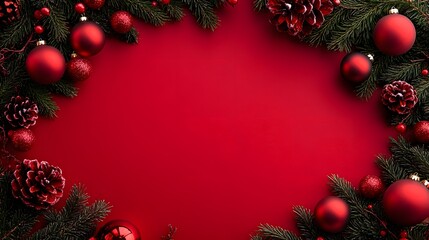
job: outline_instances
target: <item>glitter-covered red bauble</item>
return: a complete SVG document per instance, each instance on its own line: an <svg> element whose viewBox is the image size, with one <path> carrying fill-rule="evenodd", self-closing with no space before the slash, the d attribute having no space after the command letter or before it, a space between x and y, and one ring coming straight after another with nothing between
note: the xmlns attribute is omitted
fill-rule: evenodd
<svg viewBox="0 0 429 240"><path fill-rule="evenodd" d="M129 222L124 220L115 220L105 224L100 230L97 236L97 240L139 240L141 239L140 234L136 226Z"/></svg>
<svg viewBox="0 0 429 240"><path fill-rule="evenodd" d="M343 230L347 223L349 216L349 207L345 201L340 198L331 196L332 197L327 197L321 200L316 206L314 216L315 216L315 220L319 227L325 231L331 233L337 233Z"/></svg>
<svg viewBox="0 0 429 240"><path fill-rule="evenodd" d="M71 80L76 81L82 81L87 79L90 77L92 70L92 66L89 60L75 56L67 63L67 75Z"/></svg>
<svg viewBox="0 0 429 240"><path fill-rule="evenodd" d="M26 68L27 72L32 80L40 84L50 84L59 81L62 77L65 71L65 61L64 57L59 50L51 46L47 46L44 41L39 41L38 46L31 51L27 57L26 62Z"/></svg>
<svg viewBox="0 0 429 240"><path fill-rule="evenodd" d="M368 175L361 180L359 186L359 190L362 195L366 198L371 199L379 196L383 192L384 186L382 181L378 176Z"/></svg>
<svg viewBox="0 0 429 240"><path fill-rule="evenodd" d="M413 134L414 140L418 142L418 143L429 144L429 121L421 121L414 125L413 130Z"/></svg>
<svg viewBox="0 0 429 240"><path fill-rule="evenodd" d="M379 20L374 29L373 36L375 44L380 51L385 54L392 56L396 56L404 54L410 50L414 44L416 37L416 30L414 25L409 18L403 15L397 13L397 11L393 11L392 14L385 16Z"/></svg>
<svg viewBox="0 0 429 240"><path fill-rule="evenodd" d="M77 54L83 57L89 57L95 55L101 51L104 46L105 42L105 35L103 30L96 23L88 21L82 21L73 28L71 32L70 39L72 47Z"/></svg>
<svg viewBox="0 0 429 240"><path fill-rule="evenodd" d="M132 17L130 13L126 11L119 11L115 12L111 15L110 22L112 29L116 32L122 34L128 33L131 29L133 26L133 21Z"/></svg>
<svg viewBox="0 0 429 240"><path fill-rule="evenodd" d="M95 10L99 9L104 6L105 2L105 0L83 0L83 3L90 8Z"/></svg>
<svg viewBox="0 0 429 240"><path fill-rule="evenodd" d="M18 151L26 151L30 150L30 149L33 144L35 140L35 137L33 133L30 129L22 128L21 129L8 131L8 134L9 138L14 149Z"/></svg>
<svg viewBox="0 0 429 240"><path fill-rule="evenodd" d="M346 55L342 60L340 70L343 77L345 79L352 82L359 83L364 81L368 79L371 73L372 66L372 62L370 61L369 57L361 53L355 52Z"/></svg>
<svg viewBox="0 0 429 240"><path fill-rule="evenodd" d="M383 206L386 214L391 221L400 226L412 226L420 223L428 217L429 217L429 190L422 184L420 182L408 179L406 179L397 181L388 187L384 194L383 201Z"/></svg>

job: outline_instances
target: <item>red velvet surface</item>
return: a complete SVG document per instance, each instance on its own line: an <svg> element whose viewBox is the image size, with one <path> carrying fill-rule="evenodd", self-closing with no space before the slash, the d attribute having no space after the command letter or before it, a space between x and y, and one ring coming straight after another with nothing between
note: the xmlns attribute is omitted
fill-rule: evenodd
<svg viewBox="0 0 429 240"><path fill-rule="evenodd" d="M328 194L327 175L337 173L356 184L363 176L377 172L374 163L376 155L387 152L388 136L395 134L386 124L378 96L367 102L357 99L349 88L345 87L339 76L339 65L343 55L307 46L276 32L265 15L252 12L251 2L242 0L235 9L229 7L220 13L222 24L216 32L202 30L190 16L181 21L158 29L141 23L137 25L140 35L139 45L128 45L110 39L101 53L92 59L94 70L92 77L80 85L80 95L74 99L57 98L61 109L56 120L41 120L34 129L37 139L35 147L24 156L48 161L62 167L68 189L75 183L84 183L93 199L107 199L114 207L109 219L126 219L135 223L141 231L143 239L157 239L165 233L170 223L180 228L176 239L236 240L247 239L260 223L269 223L294 228L292 206L301 204L312 209L317 201Z"/></svg>

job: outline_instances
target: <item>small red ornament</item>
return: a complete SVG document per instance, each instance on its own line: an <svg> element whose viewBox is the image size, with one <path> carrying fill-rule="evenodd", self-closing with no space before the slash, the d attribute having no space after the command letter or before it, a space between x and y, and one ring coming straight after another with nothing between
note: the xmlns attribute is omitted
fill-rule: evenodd
<svg viewBox="0 0 429 240"><path fill-rule="evenodd" d="M83 21L77 24L71 31L70 39L72 47L77 54L83 57L89 57L95 55L101 51L104 46L105 42L105 36L104 32L96 23L87 21Z"/></svg>
<svg viewBox="0 0 429 240"><path fill-rule="evenodd" d="M89 60L83 58L73 57L67 64L67 69L66 67L67 75L68 77L74 81L82 81L87 79L90 77L92 70L92 66Z"/></svg>
<svg viewBox="0 0 429 240"><path fill-rule="evenodd" d="M152 1L151 5L154 7L157 7L158 6L158 2L156 1Z"/></svg>
<svg viewBox="0 0 429 240"><path fill-rule="evenodd" d="M162 4L167 5L171 3L171 0L161 0L161 2Z"/></svg>
<svg viewBox="0 0 429 240"><path fill-rule="evenodd" d="M35 10L34 13L34 18L37 20L41 20L43 17L43 15L41 11L39 10Z"/></svg>
<svg viewBox="0 0 429 240"><path fill-rule="evenodd" d="M44 32L44 28L42 26L38 25L37 24L34 28L34 31L38 34L40 35L41 34Z"/></svg>
<svg viewBox="0 0 429 240"><path fill-rule="evenodd" d="M407 238L408 236L408 235L407 231L404 230L400 232L400 237L403 238Z"/></svg>
<svg viewBox="0 0 429 240"><path fill-rule="evenodd" d="M319 236L319 237L316 238L316 240L325 240L325 238Z"/></svg>
<svg viewBox="0 0 429 240"><path fill-rule="evenodd" d="M388 233L384 230L381 230L380 232L380 236L385 237L387 234Z"/></svg>
<svg viewBox="0 0 429 240"><path fill-rule="evenodd" d="M105 4L105 0L83 0L83 3L90 8L96 10L101 8Z"/></svg>
<svg viewBox="0 0 429 240"><path fill-rule="evenodd" d="M40 84L50 84L59 81L63 75L65 70L65 61L64 57L59 50L51 46L44 45L44 41L39 41L38 46L31 51L28 56L26 60L26 69L31 79L36 82Z"/></svg>
<svg viewBox="0 0 429 240"><path fill-rule="evenodd" d="M342 76L348 81L359 83L364 81L368 79L371 73L372 68L372 64L369 58L365 55L361 53L356 52L348 54L344 57L341 63L341 67L340 68Z"/></svg>
<svg viewBox="0 0 429 240"><path fill-rule="evenodd" d="M367 207L368 210L372 210L373 209L373 205L369 204Z"/></svg>
<svg viewBox="0 0 429 240"><path fill-rule="evenodd" d="M414 44L416 37L416 30L413 23L405 16L397 13L397 9L392 9L390 15L385 16L379 20L374 29L373 36L375 44L380 51L385 54L392 56L396 56L404 54L410 50Z"/></svg>
<svg viewBox="0 0 429 240"><path fill-rule="evenodd" d="M428 76L429 74L429 70L427 69L423 69L421 73L423 76Z"/></svg>
<svg viewBox="0 0 429 240"><path fill-rule="evenodd" d="M131 29L133 26L133 21L132 17L130 13L126 11L118 11L114 13L113 13L111 17L110 18L110 23L113 30L118 33L123 34L128 33Z"/></svg>
<svg viewBox="0 0 429 240"><path fill-rule="evenodd" d="M399 240L408 240L408 238L399 238Z"/></svg>
<svg viewBox="0 0 429 240"><path fill-rule="evenodd" d="M238 4L238 0L227 0L228 3L232 6L234 6Z"/></svg>
<svg viewBox="0 0 429 240"><path fill-rule="evenodd" d="M85 5L82 3L76 3L74 7L75 11L79 14L81 14L85 13L86 9L85 10Z"/></svg>
<svg viewBox="0 0 429 240"><path fill-rule="evenodd" d="M115 220L105 224L99 231L97 239L100 240L141 240L140 234L136 226L129 222L124 220Z"/></svg>
<svg viewBox="0 0 429 240"><path fill-rule="evenodd" d="M429 121L419 121L413 128L413 136L416 141L423 144L429 144Z"/></svg>
<svg viewBox="0 0 429 240"><path fill-rule="evenodd" d="M30 129L24 128L20 128L22 129L8 131L8 134L9 138L14 149L18 151L28 151L31 147L35 141L35 137L33 133Z"/></svg>
<svg viewBox="0 0 429 240"><path fill-rule="evenodd" d="M343 230L347 223L349 216L349 207L345 201L337 197L331 197L327 197L323 199L316 205L315 212L315 219L318 225L325 231L331 233L337 233Z"/></svg>
<svg viewBox="0 0 429 240"><path fill-rule="evenodd" d="M44 7L40 9L41 14L44 16L49 16L50 14L50 9L46 7Z"/></svg>
<svg viewBox="0 0 429 240"><path fill-rule="evenodd" d="M359 190L362 195L366 198L371 199L377 197L383 192L384 186L382 181L379 177L371 175L368 175L361 180L359 186Z"/></svg>
<svg viewBox="0 0 429 240"><path fill-rule="evenodd" d="M396 131L400 133L401 134L405 134L407 129L407 126L405 124L401 123L399 123L399 124L395 126Z"/></svg>
<svg viewBox="0 0 429 240"><path fill-rule="evenodd" d="M428 217L429 217L429 190L419 182L407 179L404 180L400 180L394 183L385 191L383 199L383 206L386 214L391 221L400 226L413 226L420 223Z"/></svg>

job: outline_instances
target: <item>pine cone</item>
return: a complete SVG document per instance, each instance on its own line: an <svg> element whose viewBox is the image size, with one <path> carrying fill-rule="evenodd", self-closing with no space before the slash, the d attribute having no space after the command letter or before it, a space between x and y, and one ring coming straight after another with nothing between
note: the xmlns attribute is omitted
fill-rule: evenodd
<svg viewBox="0 0 429 240"><path fill-rule="evenodd" d="M65 180L62 176L62 172L60 168L52 166L47 162L43 161L39 163L39 160L31 160L25 159L21 164L17 165L13 174L14 177L11 183L13 196L22 200L23 203L38 210L46 209L55 204L56 204L63 195L63 191L65 183Z"/></svg>
<svg viewBox="0 0 429 240"><path fill-rule="evenodd" d="M385 85L382 91L382 100L383 104L387 106L390 110L399 114L406 114L410 113L418 101L417 93L413 86L408 83L404 81L395 81L390 84Z"/></svg>
<svg viewBox="0 0 429 240"><path fill-rule="evenodd" d="M29 100L29 98L25 98L18 96L12 97L9 103L5 105L4 115L6 119L12 127L17 128L21 127L28 128L36 124L36 120L38 119L38 108L36 104Z"/></svg>
<svg viewBox="0 0 429 240"><path fill-rule="evenodd" d="M312 30L321 26L325 19L325 16L331 13L336 5L339 5L339 0L267 0L267 7L271 13L271 23L274 24L279 32L287 32L293 36L303 37L309 34Z"/></svg>
<svg viewBox="0 0 429 240"><path fill-rule="evenodd" d="M0 0L0 24L2 25L6 25L11 23L14 21L19 19L21 14L20 13L20 1L18 0Z"/></svg>

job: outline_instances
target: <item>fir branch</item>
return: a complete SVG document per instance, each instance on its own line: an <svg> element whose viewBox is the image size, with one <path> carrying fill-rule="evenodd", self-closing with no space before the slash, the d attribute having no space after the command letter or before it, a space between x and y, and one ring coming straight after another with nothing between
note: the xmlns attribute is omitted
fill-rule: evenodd
<svg viewBox="0 0 429 240"><path fill-rule="evenodd" d="M304 239L308 239L317 238L318 234L313 223L313 215L312 215L310 210L305 208L302 206L295 206L293 210L296 216L295 218L298 230L299 230Z"/></svg>
<svg viewBox="0 0 429 240"><path fill-rule="evenodd" d="M107 9L118 9L125 10L129 12L133 15L139 18L148 23L152 24L156 26L161 26L169 20L169 16L161 9L152 7L151 2L142 0L112 0L106 2Z"/></svg>
<svg viewBox="0 0 429 240"><path fill-rule="evenodd" d="M184 6L178 2L178 4L170 4L165 7L166 10L170 17L176 21L180 21L185 15L185 14L182 8Z"/></svg>
<svg viewBox="0 0 429 240"><path fill-rule="evenodd" d="M214 11L214 5L210 3L203 0L183 0L183 2L187 4L189 8L192 13L196 18L197 22L204 28L210 29L210 30L214 31L217 27L219 24L219 20Z"/></svg>
<svg viewBox="0 0 429 240"><path fill-rule="evenodd" d="M261 11L266 8L266 0L253 0L253 7L255 11Z"/></svg>
<svg viewBox="0 0 429 240"><path fill-rule="evenodd" d="M405 178L406 178L407 174L406 173L397 163L390 158L384 158L380 156L377 160L376 163L379 168L380 168L381 172L381 177L383 181L387 186L398 180Z"/></svg>
<svg viewBox="0 0 429 240"><path fill-rule="evenodd" d="M39 108L39 113L44 116L49 117L51 118L56 117L56 112L59 108L52 98L52 97L49 91L46 87L32 83L30 79L28 79L28 84L24 87L21 90L22 95L27 96L35 102L36 102Z"/></svg>
<svg viewBox="0 0 429 240"><path fill-rule="evenodd" d="M50 85L49 88L52 93L57 93L62 95L68 97L72 98L77 96L78 90L73 84L72 82L65 80L63 80L56 83Z"/></svg>
<svg viewBox="0 0 429 240"><path fill-rule="evenodd" d="M273 226L268 224L261 224L259 227L259 233L264 237L266 237L281 240L302 240L298 236L291 232L282 228L277 226Z"/></svg>

